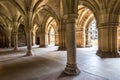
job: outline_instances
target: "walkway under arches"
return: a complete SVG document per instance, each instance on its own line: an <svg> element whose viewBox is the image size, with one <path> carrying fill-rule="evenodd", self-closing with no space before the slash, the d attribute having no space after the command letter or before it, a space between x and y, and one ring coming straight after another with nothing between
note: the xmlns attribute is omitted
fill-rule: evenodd
<svg viewBox="0 0 120 80"><path fill-rule="evenodd" d="M0 49L1 52L0 55L1 60L0 65L0 79L2 78L4 80L12 78L23 80L30 79L36 80L42 79L44 80L48 78L58 79L62 79L66 80L66 77L68 80L81 79L89 79L93 80L95 79L99 80L114 79L119 80L119 70L120 72L118 61L119 63L120 51L119 53L120 45L119 33L120 19L120 0L55 0L0 0L0 25L5 29L6 37L8 39L7 44L10 48ZM97 31L91 32L92 28L89 28L90 22L95 19L97 24L96 27L98 29L98 51L96 47L85 48L89 45L89 39L96 39L95 34L96 36ZM49 41L48 36L51 26L53 26L55 31L55 43L59 48L59 49L52 46L48 47ZM18 40L19 34L18 36L19 30L21 33L25 31L26 41L27 46L23 48L18 46ZM38 37L40 46L34 47L36 37ZM54 70L57 74L56 70L60 70L60 74L54 76ZM24 25L24 31L19 29L20 24ZM66 76L65 77L61 74L63 71ZM77 74L79 76L72 77ZM21 41L19 43L23 44ZM87 35L91 34L92 36ZM45 73L48 71L48 74Z"/></svg>
<svg viewBox="0 0 120 80"><path fill-rule="evenodd" d="M33 46L33 51L35 54L35 56L30 56L32 57L25 56L26 48L27 47L20 47L19 51L17 52L15 52L11 49L0 49L0 80L49 80L47 79L52 80L88 80L89 77L89 80L120 80L119 74L118 74L120 71L120 67L119 69L120 63L119 65L120 59L118 58L108 58L102 59L96 55L96 50L94 47L90 48L78 48L77 51L77 60L78 66L81 70L82 71L80 75L73 77L75 76L67 76L61 72L63 71L66 64L66 51L55 51L59 48L57 47L51 47L43 48L39 48L39 46Z"/></svg>

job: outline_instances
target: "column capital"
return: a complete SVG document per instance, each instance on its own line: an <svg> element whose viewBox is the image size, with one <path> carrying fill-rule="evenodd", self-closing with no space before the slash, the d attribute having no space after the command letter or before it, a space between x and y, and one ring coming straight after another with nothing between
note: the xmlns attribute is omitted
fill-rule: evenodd
<svg viewBox="0 0 120 80"><path fill-rule="evenodd" d="M63 17L64 21L68 23L75 22L78 15L76 14L65 14Z"/></svg>
<svg viewBox="0 0 120 80"><path fill-rule="evenodd" d="M73 76L71 75L77 75L81 72L80 71L77 66L76 64L70 64L68 62L64 71L65 74Z"/></svg>
<svg viewBox="0 0 120 80"><path fill-rule="evenodd" d="M119 22L106 22L104 23L100 23L98 24L98 28L102 28L105 27L103 28L107 27L105 28L110 27L118 27L120 24Z"/></svg>

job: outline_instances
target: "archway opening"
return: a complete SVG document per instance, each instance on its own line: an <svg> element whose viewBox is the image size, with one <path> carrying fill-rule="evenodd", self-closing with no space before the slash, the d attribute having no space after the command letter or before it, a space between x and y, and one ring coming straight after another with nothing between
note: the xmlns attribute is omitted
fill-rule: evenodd
<svg viewBox="0 0 120 80"><path fill-rule="evenodd" d="M94 15L92 11L88 8L83 5L79 5L78 8L78 17L76 21L76 41L77 47L82 48L87 47L91 47L96 46L97 48L98 44L98 33L96 25L96 20Z"/></svg>
<svg viewBox="0 0 120 80"><path fill-rule="evenodd" d="M48 39L49 45L53 45L54 47L55 43L55 31L53 27L51 26L49 30L48 37Z"/></svg>
<svg viewBox="0 0 120 80"><path fill-rule="evenodd" d="M58 43L58 31L57 33L58 28L56 20L52 17L49 17L46 23L46 27L45 31L46 35L46 42L48 46L56 46Z"/></svg>
<svg viewBox="0 0 120 80"><path fill-rule="evenodd" d="M119 50L120 52L120 27L118 27L118 37L117 35L118 39L118 44ZM120 21L120 14L119 16L119 23ZM119 11L119 13L120 13L120 12Z"/></svg>
<svg viewBox="0 0 120 80"><path fill-rule="evenodd" d="M96 27L96 20L94 18L90 23L88 29L88 31L86 35L88 35L88 46L92 47L93 46L98 46L98 31Z"/></svg>

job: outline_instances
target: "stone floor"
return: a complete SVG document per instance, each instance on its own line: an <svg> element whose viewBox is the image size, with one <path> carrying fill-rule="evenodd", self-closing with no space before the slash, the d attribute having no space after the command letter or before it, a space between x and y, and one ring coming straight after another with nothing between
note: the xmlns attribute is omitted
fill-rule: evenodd
<svg viewBox="0 0 120 80"><path fill-rule="evenodd" d="M0 80L120 80L120 58L101 58L96 55L96 49L95 47L89 48L78 48L77 51L77 60L78 66L81 71L81 73L77 76L69 76L65 75L62 71L63 71L66 65L66 51L57 51L58 47L52 47L42 48L38 48L38 46L34 46L32 50L34 54L34 56L25 56L26 50L26 48L24 47L19 48L19 51L15 52L11 49L0 49Z"/></svg>

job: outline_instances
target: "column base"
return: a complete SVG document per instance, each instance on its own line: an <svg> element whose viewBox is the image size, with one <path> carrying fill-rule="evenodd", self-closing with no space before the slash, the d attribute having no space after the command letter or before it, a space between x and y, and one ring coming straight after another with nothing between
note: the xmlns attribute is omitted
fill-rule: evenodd
<svg viewBox="0 0 120 80"><path fill-rule="evenodd" d="M32 56L33 55L31 50L28 50L26 54L26 56Z"/></svg>
<svg viewBox="0 0 120 80"><path fill-rule="evenodd" d="M105 52L98 50L96 55L100 56L102 58L115 58L120 57L120 53L118 52Z"/></svg>
<svg viewBox="0 0 120 80"><path fill-rule="evenodd" d="M65 51L66 49L67 48L59 47L58 50L61 51Z"/></svg>
<svg viewBox="0 0 120 80"><path fill-rule="evenodd" d="M65 67L64 73L70 76L78 75L80 72L80 70L78 69L76 64L67 64L66 69Z"/></svg>
<svg viewBox="0 0 120 80"><path fill-rule="evenodd" d="M12 46L8 46L8 48L12 48Z"/></svg>
<svg viewBox="0 0 120 80"><path fill-rule="evenodd" d="M48 46L44 45L40 45L39 48L46 48Z"/></svg>
<svg viewBox="0 0 120 80"><path fill-rule="evenodd" d="M77 48L86 48L83 46L77 46Z"/></svg>
<svg viewBox="0 0 120 80"><path fill-rule="evenodd" d="M77 48L85 48L85 46L83 45L77 45Z"/></svg>
<svg viewBox="0 0 120 80"><path fill-rule="evenodd" d="M60 46L57 44L55 44L55 46Z"/></svg>
<svg viewBox="0 0 120 80"><path fill-rule="evenodd" d="M92 45L86 45L86 48L94 47Z"/></svg>
<svg viewBox="0 0 120 80"><path fill-rule="evenodd" d="M18 51L18 48L14 48L14 51Z"/></svg>

